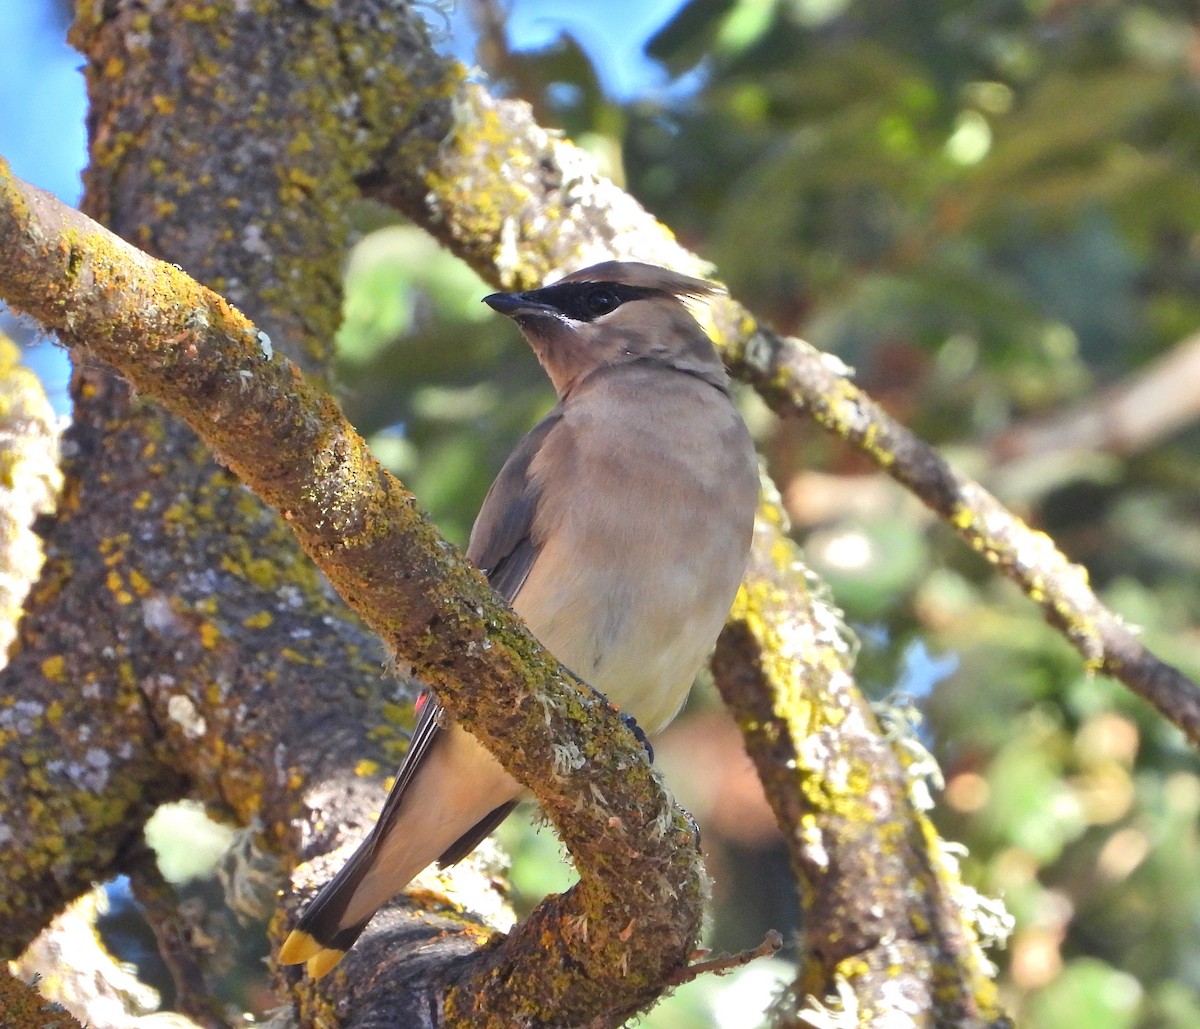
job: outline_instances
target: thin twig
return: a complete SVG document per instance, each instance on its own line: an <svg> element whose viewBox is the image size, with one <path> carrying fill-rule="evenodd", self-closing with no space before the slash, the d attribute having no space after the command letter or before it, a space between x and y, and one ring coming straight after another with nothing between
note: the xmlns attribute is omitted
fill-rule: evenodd
<svg viewBox="0 0 1200 1029"><path fill-rule="evenodd" d="M782 938L778 930L770 929L765 935L763 940L757 947L734 954L721 956L704 960L682 967L666 979L665 987L678 987L694 980L705 974L723 975L735 969L743 967L760 958L774 956L783 946Z"/></svg>

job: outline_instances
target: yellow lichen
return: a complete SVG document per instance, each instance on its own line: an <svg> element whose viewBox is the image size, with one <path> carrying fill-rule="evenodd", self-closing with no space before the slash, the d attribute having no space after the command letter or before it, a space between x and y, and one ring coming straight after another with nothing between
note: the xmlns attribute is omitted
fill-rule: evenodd
<svg viewBox="0 0 1200 1029"><path fill-rule="evenodd" d="M44 659L41 664L41 670L44 677L49 681L57 683L64 681L65 677L65 658L61 655L54 655Z"/></svg>
<svg viewBox="0 0 1200 1029"><path fill-rule="evenodd" d="M114 569L110 569L106 581L107 587L120 605L127 605L132 603L134 599L133 594L126 589L119 573Z"/></svg>

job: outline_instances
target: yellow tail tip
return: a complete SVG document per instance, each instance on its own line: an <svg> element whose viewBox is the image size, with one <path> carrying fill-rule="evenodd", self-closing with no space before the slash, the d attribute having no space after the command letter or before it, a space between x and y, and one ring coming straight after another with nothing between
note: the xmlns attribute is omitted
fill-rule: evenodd
<svg viewBox="0 0 1200 1029"><path fill-rule="evenodd" d="M315 979L321 978L333 969L345 955L345 951L326 948L308 959L306 967L309 975Z"/></svg>
<svg viewBox="0 0 1200 1029"><path fill-rule="evenodd" d="M345 955L345 951L325 947L309 934L300 930L293 930L285 941L280 950L278 959L280 964L295 964L306 963L308 974L315 979L325 975L335 967Z"/></svg>
<svg viewBox="0 0 1200 1029"><path fill-rule="evenodd" d="M309 933L299 930L292 930L280 949L278 961L282 964L298 964L306 961L324 949Z"/></svg>

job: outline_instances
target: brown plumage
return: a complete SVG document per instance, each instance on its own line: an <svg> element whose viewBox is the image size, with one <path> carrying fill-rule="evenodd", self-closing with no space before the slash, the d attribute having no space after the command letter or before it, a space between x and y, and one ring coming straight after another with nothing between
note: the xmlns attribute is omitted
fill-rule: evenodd
<svg viewBox="0 0 1200 1029"><path fill-rule="evenodd" d="M558 392L558 404L519 444L492 486L475 523L467 553L551 653L653 734L676 715L726 616L746 564L757 497L757 463L748 433L728 396L728 379L716 351L680 298L710 296L718 287L653 265L607 261L576 272L540 290L488 296L485 301L517 322ZM470 734L450 722L431 697L421 710L412 743L375 828L345 866L308 907L280 953L282 963L307 962L311 975L322 975L333 967L366 926L370 916L434 859L450 864L465 855L507 815L523 790Z"/></svg>

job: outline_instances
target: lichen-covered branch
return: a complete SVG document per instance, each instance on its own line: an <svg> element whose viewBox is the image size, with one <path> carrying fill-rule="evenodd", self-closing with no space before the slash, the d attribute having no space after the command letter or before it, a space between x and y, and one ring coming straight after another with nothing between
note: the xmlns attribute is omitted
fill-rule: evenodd
<svg viewBox="0 0 1200 1029"><path fill-rule="evenodd" d="M460 81L448 137L431 165L415 167L387 156L362 182L370 193L401 208L490 281L511 288L526 288L550 274L606 257L646 260L702 273L705 263L679 245L668 230L625 193L600 175L584 151L537 126L526 103L494 99L477 85ZM1146 699L1200 747L1200 689L1180 671L1157 657L1091 592L1082 569L1069 563L1048 538L1031 530L978 485L953 471L934 449L896 423L854 385L846 372L801 341L778 336L732 299L713 304L715 336L734 374L755 386L777 413L803 412L862 451L928 505L969 544L1015 581L1074 645L1090 668L1113 676ZM449 64L434 54L426 54L427 62Z"/></svg>
<svg viewBox="0 0 1200 1029"><path fill-rule="evenodd" d="M12 1029L81 1029L80 1023L57 1004L44 1000L36 989L36 985L24 982L13 976L5 966L0 966L0 1010L5 1014L5 1025Z"/></svg>
<svg viewBox="0 0 1200 1029"><path fill-rule="evenodd" d="M885 735L853 680L851 648L839 614L827 604L787 534L786 517L769 483L756 527L750 567L712 662L718 688L737 720L787 844L805 904L799 977L793 989L798 1001L839 995L853 997L860 1025L884 1024L889 1012L909 1011L914 1026L1002 1024L997 999L954 870L942 862L939 837L914 803L910 768Z"/></svg>
<svg viewBox="0 0 1200 1029"><path fill-rule="evenodd" d="M482 738L518 779L530 786L579 864L581 882L573 891L542 908L502 946L484 956L482 972L464 981L450 1010L474 1025L508 1025L552 1011L567 1024L586 1019L622 1021L656 996L666 975L684 961L698 934L702 904L701 875L693 832L615 712L556 665L465 561L440 538L403 486L378 465L328 396L312 385L241 314L175 267L150 258L49 196L18 181L0 164L0 245L13 259L0 278L0 295L59 334L66 343L119 369L140 392L153 396L192 427L253 490L283 513L304 548L362 617L423 681L436 688L455 717Z"/></svg>
<svg viewBox="0 0 1200 1029"><path fill-rule="evenodd" d="M1046 534L1031 529L981 486L955 471L941 455L888 415L849 380L839 362L798 341L782 338L762 328L731 343L725 354L744 378L753 383L778 411L804 411L823 426L859 448L933 510L973 548L1018 585L1041 608L1048 622L1061 631L1083 658L1088 669L1113 676L1150 703L1185 733L1194 747L1200 747L1200 688L1178 669L1156 656L1144 645L1137 632L1104 605L1089 586L1086 570L1070 562Z"/></svg>
<svg viewBox="0 0 1200 1029"><path fill-rule="evenodd" d="M412 693L379 675L384 648L338 599L279 518L239 484L185 425L134 394L110 367L76 350L72 382L73 418L62 445L64 490L54 519L44 519L47 563L27 603L16 646L0 686L0 957L15 956L66 902L115 875L147 816L164 800L187 794L257 829L261 842L290 866L361 830L379 806L385 772L406 745L402 725ZM403 39L390 4L359 12L363 37L343 61L341 27L283 4L113 5L80 4L72 39L85 55L91 152L84 202L94 217L251 306L278 353L317 374L327 366L340 306L340 270L350 230L344 210L354 171L366 158L361 127L330 97L353 94L401 123L405 97L424 83L403 59ZM93 304L120 304L95 290L122 255L98 252L93 265L72 263L87 251L61 240L67 281ZM183 279L161 280L145 308L169 307ZM374 92L343 82L354 66L351 55L372 69ZM19 277L19 247L5 247L4 274ZM62 300L49 285L41 301ZM73 317L61 307L49 321Z"/></svg>
<svg viewBox="0 0 1200 1029"><path fill-rule="evenodd" d="M398 145L382 152L375 167L359 179L365 193L404 212L489 281L511 290L539 286L550 275L612 257L642 260L704 275L712 267L677 243L669 229L651 216L636 200L598 172L591 157L573 143L538 126L525 102L496 99L478 84L467 81L462 67L429 51L421 59L458 72L451 99L431 101L422 131L435 124L446 137L429 160L416 166L404 159L405 150Z"/></svg>

